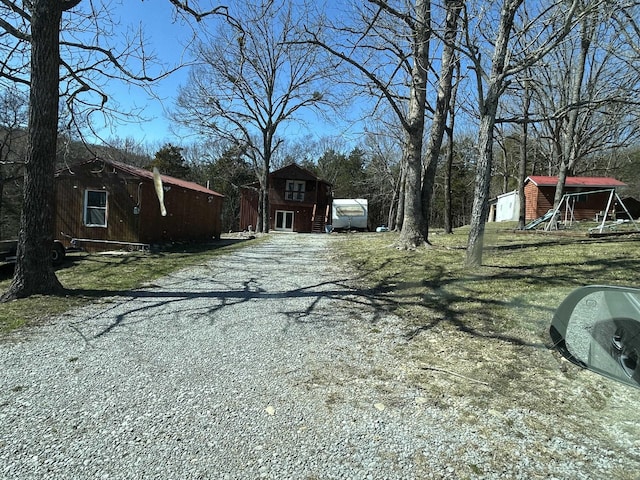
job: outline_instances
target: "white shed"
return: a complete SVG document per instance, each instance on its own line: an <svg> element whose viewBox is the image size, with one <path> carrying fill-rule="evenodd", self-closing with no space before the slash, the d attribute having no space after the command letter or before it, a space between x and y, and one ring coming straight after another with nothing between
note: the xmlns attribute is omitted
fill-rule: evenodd
<svg viewBox="0 0 640 480"><path fill-rule="evenodd" d="M519 218L519 213L520 205L518 192L516 190L502 194L497 197L495 222L509 221L517 221Z"/></svg>

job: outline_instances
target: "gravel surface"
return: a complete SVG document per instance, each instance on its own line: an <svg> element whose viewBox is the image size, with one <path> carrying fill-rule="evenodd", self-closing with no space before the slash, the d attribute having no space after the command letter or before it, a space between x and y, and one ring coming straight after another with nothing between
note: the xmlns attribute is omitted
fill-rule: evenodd
<svg viewBox="0 0 640 480"><path fill-rule="evenodd" d="M408 365L393 350L405 342L399 319L387 313L367 291L353 287L352 276L330 255L331 235L282 235L194 268L186 269L135 292L93 304L29 330L25 339L17 334L0 342L0 478L13 479L197 479L290 479L616 478L625 461L597 443L536 427L554 421L520 409L480 412L470 420L464 398L446 400L448 405L432 405L407 378Z"/></svg>

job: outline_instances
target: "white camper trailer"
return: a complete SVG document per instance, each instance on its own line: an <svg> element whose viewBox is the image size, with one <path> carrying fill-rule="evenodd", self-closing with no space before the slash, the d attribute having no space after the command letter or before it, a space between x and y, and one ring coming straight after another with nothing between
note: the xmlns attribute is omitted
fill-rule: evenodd
<svg viewBox="0 0 640 480"><path fill-rule="evenodd" d="M332 205L332 230L367 230L368 210L368 204L366 199L334 199Z"/></svg>

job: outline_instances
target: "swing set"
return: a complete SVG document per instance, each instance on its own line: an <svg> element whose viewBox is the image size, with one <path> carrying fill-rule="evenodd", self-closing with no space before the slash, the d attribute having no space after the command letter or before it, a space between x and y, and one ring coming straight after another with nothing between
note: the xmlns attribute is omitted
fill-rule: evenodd
<svg viewBox="0 0 640 480"><path fill-rule="evenodd" d="M564 194L557 208L551 209L544 215L532 221L525 226L525 230L531 230L546 222L545 231L557 230L561 227L570 228L576 220L575 210L579 197L582 201L586 195L609 193L606 208L595 215L595 221L601 223L597 226L590 228L588 232L589 236L599 236L618 235L634 233L640 233L640 227L614 189L602 189L598 190ZM616 219L612 211L616 204L621 207L626 215L625 219Z"/></svg>
<svg viewBox="0 0 640 480"><path fill-rule="evenodd" d="M575 206L578 198L594 194L609 193L605 209L596 214L595 218L596 222L601 222L598 226L590 228L588 232L590 236L598 236L615 235L635 233L640 233L640 227L628 210L624 203L614 189L603 189L584 192L564 194L558 206L555 210L550 210L543 218L546 219L539 223L546 221L548 222L544 229L545 231L558 230L561 223L565 228L570 228L576 220L575 213ZM625 219L616 219L613 208L616 204L621 207L626 215Z"/></svg>

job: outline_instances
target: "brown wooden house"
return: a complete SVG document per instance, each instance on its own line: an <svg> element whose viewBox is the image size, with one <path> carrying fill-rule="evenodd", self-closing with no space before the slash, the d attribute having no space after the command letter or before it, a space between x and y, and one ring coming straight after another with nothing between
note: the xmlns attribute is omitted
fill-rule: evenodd
<svg viewBox="0 0 640 480"><path fill-rule="evenodd" d="M611 190L626 186L623 182L609 177L567 177L565 185L565 194L575 194L591 192L599 192L586 195L578 195L574 196L573 213L575 220L593 220L606 209ZM526 219L533 220L543 216L548 211L553 208L554 199L557 182L557 176L529 176L525 181Z"/></svg>
<svg viewBox="0 0 640 480"><path fill-rule="evenodd" d="M220 236L223 195L192 182L161 175L167 216L162 216L153 181L153 173L147 170L108 160L96 159L56 172L56 212L55 227L56 237L67 242L71 239L76 239L76 244L89 251L94 251L124 247L141 247L145 245L175 242L194 242L211 240Z"/></svg>
<svg viewBox="0 0 640 480"><path fill-rule="evenodd" d="M269 178L270 230L305 233L318 232L323 232L330 218L332 197L331 184L319 178L309 171L295 164L291 164L271 173ZM258 216L258 186L257 182L242 188L241 196L240 226L241 230L255 229Z"/></svg>

